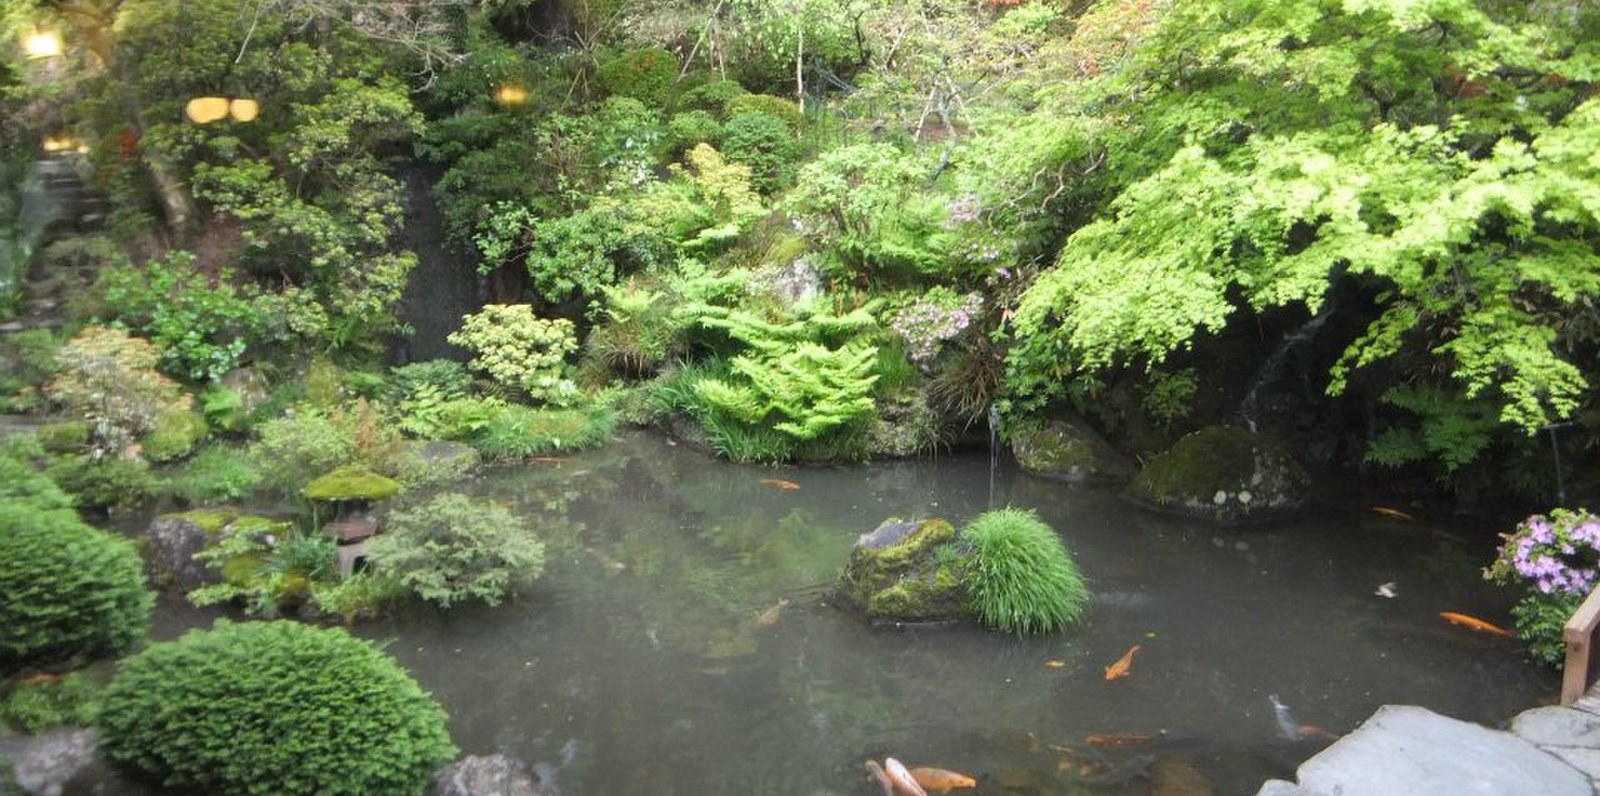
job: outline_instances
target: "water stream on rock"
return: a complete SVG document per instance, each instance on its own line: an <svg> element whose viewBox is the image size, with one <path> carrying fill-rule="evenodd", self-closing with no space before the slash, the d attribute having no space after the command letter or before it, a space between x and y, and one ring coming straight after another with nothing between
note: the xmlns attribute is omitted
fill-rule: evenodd
<svg viewBox="0 0 1600 796"><path fill-rule="evenodd" d="M1064 635L1022 639L968 626L875 630L830 603L827 591L857 537L888 517L942 516L960 524L988 508L988 461L980 454L870 465L774 469L717 462L651 435L629 432L607 447L552 463L492 469L463 488L525 516L549 545L547 572L532 593L497 608L415 609L356 629L394 654L447 708L454 740L466 753L507 753L533 765L568 794L876 794L860 766L870 756L959 770L980 778L982 794L1176 794L1170 783L1198 773L1222 793L1252 793L1264 778L1287 775L1299 763L1385 703L1411 703L1492 726L1556 691L1555 676L1525 663L1515 643L1445 624L1439 610L1504 618L1507 601L1477 575L1489 552L1444 539L1427 525L1322 508L1292 523L1229 530L1141 512L1103 489L1077 488L1005 471L1009 503L1035 509L1065 537L1097 595L1087 627ZM168 603L157 633L169 636L211 616ZM1101 672L1133 644L1142 645L1129 676L1109 683ZM1147 746L1090 746L1088 735L1149 735ZM1282 718L1288 713L1312 730L1288 739ZM756 620L783 598L791 600L770 626ZM1399 597L1386 600L1373 589L1397 580ZM761 482L776 476L801 485L790 492Z"/></svg>

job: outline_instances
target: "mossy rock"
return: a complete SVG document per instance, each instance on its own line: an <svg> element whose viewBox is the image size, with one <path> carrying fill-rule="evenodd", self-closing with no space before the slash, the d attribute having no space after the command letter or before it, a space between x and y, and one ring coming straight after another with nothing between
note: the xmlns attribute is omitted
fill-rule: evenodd
<svg viewBox="0 0 1600 796"><path fill-rule="evenodd" d="M374 501L386 499L395 495L400 489L399 483L359 465L349 465L334 470L315 479L302 490L302 496L315 501L344 501L363 500Z"/></svg>
<svg viewBox="0 0 1600 796"><path fill-rule="evenodd" d="M1243 429L1226 426L1211 426L1192 433L1177 442L1172 448L1151 460L1121 495L1136 504L1162 512L1230 525L1269 521L1290 515L1306 503L1311 478L1281 444Z"/></svg>
<svg viewBox="0 0 1600 796"><path fill-rule="evenodd" d="M1134 475L1134 466L1096 433L1078 421L1059 419L1041 423L1031 423L1018 428L1012 435L1011 450L1021 467L1032 474L1074 483L1125 481Z"/></svg>
<svg viewBox="0 0 1600 796"><path fill-rule="evenodd" d="M145 543L142 547L147 572L154 583L187 592L199 587L216 583L220 579L217 571L194 559L194 555L232 533L271 533L281 530L286 524L267 518L243 513L231 508L206 508L159 516L146 530Z"/></svg>
<svg viewBox="0 0 1600 796"><path fill-rule="evenodd" d="M914 456L933 449L940 443L940 427L937 415L928 404L925 391L906 391L899 395L882 397L876 401L877 415L869 427L868 452L872 458L898 458Z"/></svg>
<svg viewBox="0 0 1600 796"><path fill-rule="evenodd" d="M48 453L74 453L83 451L87 446L90 434L90 425L83 421L64 421L38 426L36 433L36 437L41 447Z"/></svg>
<svg viewBox="0 0 1600 796"><path fill-rule="evenodd" d="M964 557L954 552L955 529L943 519L929 519L918 522L888 521L858 539L838 588L839 595L859 609L874 623L933 622L957 619L968 614L961 576L965 561Z"/></svg>
<svg viewBox="0 0 1600 796"><path fill-rule="evenodd" d="M203 416L198 412L190 410L182 410L165 413L158 418L154 427L141 441L143 455L152 462L169 462L188 456L208 434L209 429Z"/></svg>

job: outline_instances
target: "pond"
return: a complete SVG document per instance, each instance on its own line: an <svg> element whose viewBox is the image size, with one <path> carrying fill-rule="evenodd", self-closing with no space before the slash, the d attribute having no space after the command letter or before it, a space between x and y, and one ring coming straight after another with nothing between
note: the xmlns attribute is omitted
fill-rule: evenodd
<svg viewBox="0 0 1600 796"><path fill-rule="evenodd" d="M534 591L498 608L417 609L358 629L382 643L446 706L455 742L467 753L503 752L528 761L566 794L876 794L860 766L870 756L958 770L979 777L981 794L1193 793L1196 773L1222 793L1251 793L1267 778L1282 775L1385 703L1418 704L1456 717L1494 725L1556 691L1555 676L1525 663L1515 643L1447 625L1439 610L1503 618L1508 603L1476 574L1489 552L1436 529L1361 512L1314 510L1297 522L1226 530L1146 513L1120 502L1110 489L1070 487L1002 469L992 488L988 458L981 454L875 465L773 469L722 463L656 436L630 432L602 449L549 462L490 470L466 488L527 516L550 545L547 572ZM1034 508L1063 535L1097 593L1088 625L1073 634L1021 639L968 626L875 628L829 603L827 591L857 537L888 517L940 516L959 524L991 506ZM1107 682L1102 671L1135 643L1141 646L1127 678ZM1151 736L1140 746L1089 746L1090 735ZM181 610L165 616L167 634L203 617ZM788 479L800 488L783 490L762 479ZM1397 597L1373 593L1393 580Z"/></svg>

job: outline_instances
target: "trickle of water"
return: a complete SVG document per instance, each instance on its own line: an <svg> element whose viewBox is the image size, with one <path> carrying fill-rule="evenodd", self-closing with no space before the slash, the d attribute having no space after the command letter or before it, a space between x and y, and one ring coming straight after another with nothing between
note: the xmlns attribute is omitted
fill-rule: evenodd
<svg viewBox="0 0 1600 796"><path fill-rule="evenodd" d="M1238 415L1251 432L1256 432L1256 416L1259 410L1259 394L1262 389L1277 382L1290 357L1297 349L1311 341L1331 316L1334 308L1332 300L1325 300L1319 312L1293 332L1286 336L1258 370L1237 411Z"/></svg>
<svg viewBox="0 0 1600 796"><path fill-rule="evenodd" d="M999 458L999 434L1001 423L1001 415L996 405L990 404L987 415L989 434L989 475L988 508L993 509L995 504L995 481Z"/></svg>

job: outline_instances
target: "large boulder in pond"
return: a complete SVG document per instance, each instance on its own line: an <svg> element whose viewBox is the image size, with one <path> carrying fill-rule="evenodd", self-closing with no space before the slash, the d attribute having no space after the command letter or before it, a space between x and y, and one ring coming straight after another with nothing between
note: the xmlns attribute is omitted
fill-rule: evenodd
<svg viewBox="0 0 1600 796"><path fill-rule="evenodd" d="M1091 429L1079 421L1059 419L1043 423L1031 423L1017 428L1012 435L1011 447L1014 456L1023 469L1033 474L1074 483L1097 482L1124 482L1134 475L1135 469L1131 462Z"/></svg>
<svg viewBox="0 0 1600 796"><path fill-rule="evenodd" d="M1307 501L1310 477L1281 444L1241 428L1211 425L1180 439L1172 448L1151 460L1121 494L1126 500L1154 510L1228 525L1267 521L1294 513Z"/></svg>
<svg viewBox="0 0 1600 796"><path fill-rule="evenodd" d="M483 756L469 755L439 771L434 777L427 791L427 796L555 796L557 792L551 787L542 787L533 773L520 761L501 754Z"/></svg>
<svg viewBox="0 0 1600 796"><path fill-rule="evenodd" d="M256 533L274 533L282 530L283 523L225 508L204 508L159 516L148 526L143 551L147 571L152 582L158 586L185 592L221 581L221 575L218 570L194 559L194 555L230 533L241 530Z"/></svg>
<svg viewBox="0 0 1600 796"><path fill-rule="evenodd" d="M839 596L863 612L873 623L921 623L953 620L967 615L964 591L961 580L964 557L955 544L956 530L944 519L928 519L920 521L887 520L873 531L858 538L838 587Z"/></svg>

